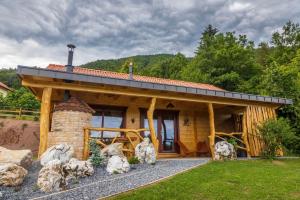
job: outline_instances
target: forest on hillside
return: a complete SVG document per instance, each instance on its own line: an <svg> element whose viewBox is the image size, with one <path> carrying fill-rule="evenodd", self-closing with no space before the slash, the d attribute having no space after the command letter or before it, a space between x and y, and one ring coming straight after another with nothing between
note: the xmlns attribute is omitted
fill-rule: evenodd
<svg viewBox="0 0 300 200"><path fill-rule="evenodd" d="M206 83L213 84L227 90L255 94L289 98L294 100L294 105L285 106L279 109L279 115L289 120L289 122L296 131L298 136L300 136L300 29L299 24L290 21L283 25L282 30L274 32L269 40L256 45L248 39L247 35L238 35L234 32L222 32L212 25L208 25L202 33L194 57L189 58L179 52L175 55L170 54L148 55L140 55L126 58L106 60L99 60L82 65L82 67L115 71L127 73L129 63L133 62L135 74ZM0 105L28 106L34 108L38 108L39 104L32 100L33 96L23 88L19 89L20 85L14 70L1 69L0 72L0 81L16 89L14 93L10 94L7 98L0 98ZM294 147L300 152L300 141L295 139ZM26 100L31 103L25 104Z"/></svg>

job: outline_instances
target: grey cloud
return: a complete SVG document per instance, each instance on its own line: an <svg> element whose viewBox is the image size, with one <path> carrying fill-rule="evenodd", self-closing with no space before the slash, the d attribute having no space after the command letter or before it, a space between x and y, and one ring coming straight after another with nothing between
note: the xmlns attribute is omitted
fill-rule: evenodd
<svg viewBox="0 0 300 200"><path fill-rule="evenodd" d="M29 0L25 1L21 0L12 1L8 0L1 0L0 5L0 66L14 66L18 64L45 66L51 62L65 64L66 54L65 45L70 42L74 43L78 46L75 56L75 63L80 64L97 59L113 58L138 54L173 53L180 51L188 56L192 56L204 27L210 24L217 26L220 31L235 31L239 34L247 34L249 38L257 43L264 40L269 40L273 31L278 29L289 19L296 22L300 20L300 2L296 0L285 2L278 0L269 1L221 0L202 1L194 0L149 0L145 1L123 0L104 1L90 0L86 1L72 0Z"/></svg>

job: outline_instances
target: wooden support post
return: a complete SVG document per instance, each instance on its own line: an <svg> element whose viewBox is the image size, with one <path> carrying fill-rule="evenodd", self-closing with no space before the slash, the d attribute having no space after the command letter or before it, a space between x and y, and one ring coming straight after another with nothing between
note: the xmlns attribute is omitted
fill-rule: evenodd
<svg viewBox="0 0 300 200"><path fill-rule="evenodd" d="M157 156L158 154L158 148L159 146L155 131L155 129L153 119L153 114L155 109L156 99L157 98L152 98L151 101L151 103L147 112L147 116L149 127L150 132L151 140L155 148L156 152Z"/></svg>
<svg viewBox="0 0 300 200"><path fill-rule="evenodd" d="M214 151L215 143L215 130L214 115L213 104L211 103L206 104L208 105L209 122L210 130L209 140L210 144L211 155L213 160L215 159Z"/></svg>
<svg viewBox="0 0 300 200"><path fill-rule="evenodd" d="M88 159L89 155L89 143L90 137L89 130L90 129L86 128L84 130L84 140L83 155L83 159L86 160Z"/></svg>
<svg viewBox="0 0 300 200"><path fill-rule="evenodd" d="M20 108L19 111L19 119L21 119L22 113L22 108Z"/></svg>
<svg viewBox="0 0 300 200"><path fill-rule="evenodd" d="M249 158L251 157L250 153L250 149L248 141L248 136L247 125L246 121L247 119L247 110L245 110L243 114L242 121L242 129L243 131L242 138L246 148L247 156Z"/></svg>
<svg viewBox="0 0 300 200"><path fill-rule="evenodd" d="M43 93L42 98L40 116L40 140L38 157L40 158L41 155L46 151L48 143L48 134L50 126L50 118L51 100L52 88L47 88L47 87L43 89Z"/></svg>

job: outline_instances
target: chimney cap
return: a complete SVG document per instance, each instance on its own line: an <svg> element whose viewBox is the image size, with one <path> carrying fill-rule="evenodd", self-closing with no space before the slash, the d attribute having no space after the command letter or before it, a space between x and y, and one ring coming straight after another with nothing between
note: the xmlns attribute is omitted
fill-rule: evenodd
<svg viewBox="0 0 300 200"><path fill-rule="evenodd" d="M73 49L77 47L73 44L68 44L67 47L71 49Z"/></svg>

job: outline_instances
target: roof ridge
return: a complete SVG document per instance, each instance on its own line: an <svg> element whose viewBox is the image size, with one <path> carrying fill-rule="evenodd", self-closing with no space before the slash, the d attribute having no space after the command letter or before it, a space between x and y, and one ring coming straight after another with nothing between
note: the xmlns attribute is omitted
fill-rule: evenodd
<svg viewBox="0 0 300 200"><path fill-rule="evenodd" d="M154 83L167 84L180 86L185 84L189 84L194 85L191 87L198 87L196 86L203 87L212 87L211 90L217 90L226 91L223 89L218 87L211 84L195 82L186 81L182 80L170 79L158 77L150 76L146 76L135 74L133 74L133 79L137 81L151 82ZM108 75L115 75L120 76L117 78L121 78L124 79L129 74L118 72L105 70L99 69L92 69L83 67L75 66L74 69L75 69L74 73L80 73L80 71L91 72L95 72L101 74ZM53 67L58 67L61 69L60 70L66 66L62 65L54 64L49 64L47 68L50 69ZM201 88L204 89L210 89L208 88ZM55 69L53 70L57 70L59 69Z"/></svg>

